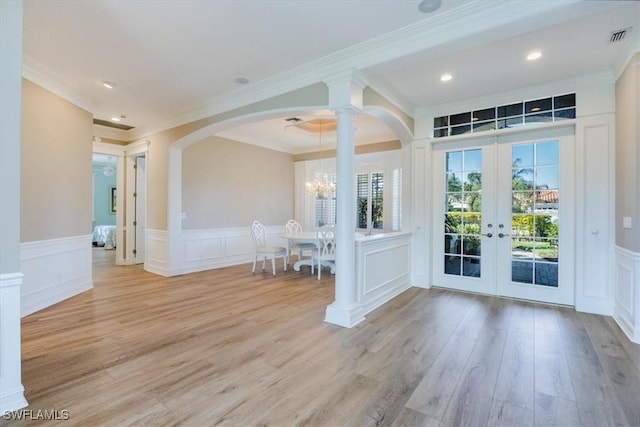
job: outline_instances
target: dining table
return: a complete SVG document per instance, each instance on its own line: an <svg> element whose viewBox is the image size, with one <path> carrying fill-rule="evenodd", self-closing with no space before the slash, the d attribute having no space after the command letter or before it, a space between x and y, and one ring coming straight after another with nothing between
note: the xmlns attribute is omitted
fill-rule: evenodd
<svg viewBox="0 0 640 427"><path fill-rule="evenodd" d="M316 245L316 251L320 252L322 245L322 241L320 231L301 231L303 232L287 233L283 233L280 237L294 243L312 243ZM304 258L300 257L294 264L294 271L300 271L300 267L304 265L310 266L314 265L314 257ZM331 274L335 274L335 263L331 261L323 261L322 265L330 267L331 271Z"/></svg>

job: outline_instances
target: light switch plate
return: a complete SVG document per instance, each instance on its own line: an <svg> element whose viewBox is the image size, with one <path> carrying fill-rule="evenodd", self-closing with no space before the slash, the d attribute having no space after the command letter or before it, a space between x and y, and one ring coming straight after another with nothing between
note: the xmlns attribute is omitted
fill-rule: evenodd
<svg viewBox="0 0 640 427"><path fill-rule="evenodd" d="M631 229L632 227L632 218L630 217L623 217L623 221L622 224L623 228L627 229Z"/></svg>

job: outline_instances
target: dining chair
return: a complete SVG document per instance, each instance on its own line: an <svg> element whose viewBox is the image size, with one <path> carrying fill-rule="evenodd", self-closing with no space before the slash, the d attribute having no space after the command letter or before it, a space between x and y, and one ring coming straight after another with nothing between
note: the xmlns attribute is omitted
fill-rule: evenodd
<svg viewBox="0 0 640 427"><path fill-rule="evenodd" d="M323 228L318 232L321 248L314 250L314 257L317 264L318 276L319 281L321 278L322 265L329 266L335 265L336 256L335 255L335 233L333 227L328 228Z"/></svg>
<svg viewBox="0 0 640 427"><path fill-rule="evenodd" d="M311 254L314 249L316 249L316 245L312 243L297 243L290 240L288 246L288 255L290 260L292 254L295 252L300 260L303 256L303 252L308 252ZM294 219L290 219L285 225L285 230L286 234L292 234L299 233L303 231L302 225ZM313 274L313 265L312 263L311 273Z"/></svg>
<svg viewBox="0 0 640 427"><path fill-rule="evenodd" d="M251 231L254 247L254 259L252 273L255 273L255 269L258 257L262 258L262 270L264 271L267 258L271 259L273 275L275 276L276 272L275 267L275 259L281 257L283 258L284 264L284 271L287 271L288 257L288 252L285 247L267 246L266 241L266 228L257 220L252 222Z"/></svg>

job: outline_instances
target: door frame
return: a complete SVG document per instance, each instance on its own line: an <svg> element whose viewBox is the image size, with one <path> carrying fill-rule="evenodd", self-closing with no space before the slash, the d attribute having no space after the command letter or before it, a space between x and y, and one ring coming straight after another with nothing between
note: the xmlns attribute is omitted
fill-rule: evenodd
<svg viewBox="0 0 640 427"><path fill-rule="evenodd" d="M127 176L126 181L126 219L125 223L126 237L126 249L125 262L129 265L140 263L133 251L136 247L135 225L134 227L136 203L135 193L136 185L136 174L135 170L136 158L143 156L145 157L145 184L147 187L145 190L145 202L144 204L145 216L148 211L148 192L149 160L149 152L148 154L149 141L143 141L127 145L126 150L125 165ZM145 231L145 248L146 246L146 233Z"/></svg>

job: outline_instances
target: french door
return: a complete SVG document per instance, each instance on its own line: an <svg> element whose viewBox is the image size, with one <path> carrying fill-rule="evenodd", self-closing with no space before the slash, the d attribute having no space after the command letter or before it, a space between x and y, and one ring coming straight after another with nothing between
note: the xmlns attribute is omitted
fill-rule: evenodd
<svg viewBox="0 0 640 427"><path fill-rule="evenodd" d="M434 147L434 229L433 268L435 285L474 292L568 305L574 305L573 245L574 231L573 135L561 135L556 134L550 137L531 139L514 135L440 144Z"/></svg>

